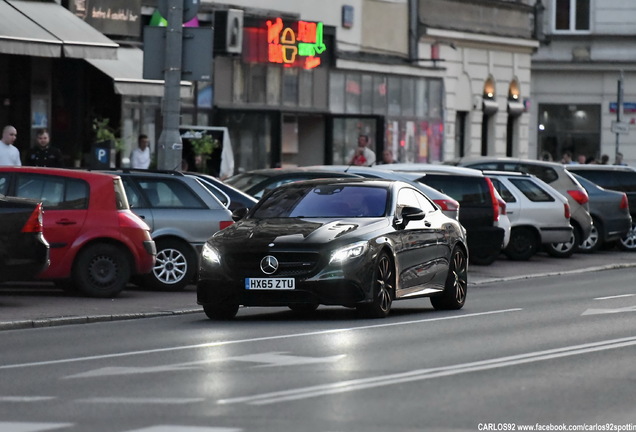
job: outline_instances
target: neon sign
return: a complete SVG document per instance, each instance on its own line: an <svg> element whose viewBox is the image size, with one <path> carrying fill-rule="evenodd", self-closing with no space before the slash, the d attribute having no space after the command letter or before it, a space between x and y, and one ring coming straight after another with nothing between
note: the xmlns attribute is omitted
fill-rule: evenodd
<svg viewBox="0 0 636 432"><path fill-rule="evenodd" d="M280 17L266 22L267 28L267 60L271 63L278 63L287 66L291 66L299 62L302 67L306 69L313 69L321 64L321 58L317 57L327 49L323 41L323 22L317 22L297 21L296 30L291 26L285 27L283 21Z"/></svg>

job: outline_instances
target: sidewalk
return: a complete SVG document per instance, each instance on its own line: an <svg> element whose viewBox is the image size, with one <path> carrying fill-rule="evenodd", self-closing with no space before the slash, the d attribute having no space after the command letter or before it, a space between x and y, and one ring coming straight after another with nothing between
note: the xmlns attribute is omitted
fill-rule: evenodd
<svg viewBox="0 0 636 432"><path fill-rule="evenodd" d="M192 285L179 292L160 292L145 290L132 285L115 299L97 299L72 295L55 288L52 283L0 283L0 330L54 326L61 325L130 319L202 312L202 308L196 304L196 288ZM477 289L487 283L562 274L588 272L614 268L636 267L636 253L613 251L602 251L594 254L577 254L568 259L553 258L543 253L538 254L528 261L511 261L502 256L490 266L469 266L469 288Z"/></svg>

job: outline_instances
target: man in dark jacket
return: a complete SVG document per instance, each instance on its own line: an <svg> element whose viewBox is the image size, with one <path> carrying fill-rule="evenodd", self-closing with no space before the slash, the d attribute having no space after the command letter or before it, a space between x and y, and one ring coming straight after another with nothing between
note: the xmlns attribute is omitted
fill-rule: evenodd
<svg viewBox="0 0 636 432"><path fill-rule="evenodd" d="M63 159L61 151L57 148L51 146L49 134L46 129L39 129L36 133L36 138L37 144L28 150L25 160L25 165L30 166L53 167L63 167Z"/></svg>

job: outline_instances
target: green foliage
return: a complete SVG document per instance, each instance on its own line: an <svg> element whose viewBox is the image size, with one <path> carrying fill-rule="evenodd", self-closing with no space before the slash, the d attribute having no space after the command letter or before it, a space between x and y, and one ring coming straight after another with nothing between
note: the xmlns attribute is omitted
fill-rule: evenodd
<svg viewBox="0 0 636 432"><path fill-rule="evenodd" d="M95 118L93 121L93 128L97 142L110 141L114 143L116 150L120 151L123 150L123 139L116 137L116 130L109 125L110 120L107 118Z"/></svg>
<svg viewBox="0 0 636 432"><path fill-rule="evenodd" d="M211 155L215 149L219 147L219 142L210 135L205 133L197 132L191 130L188 134L194 138L190 138L193 148L195 154L200 155L206 157Z"/></svg>

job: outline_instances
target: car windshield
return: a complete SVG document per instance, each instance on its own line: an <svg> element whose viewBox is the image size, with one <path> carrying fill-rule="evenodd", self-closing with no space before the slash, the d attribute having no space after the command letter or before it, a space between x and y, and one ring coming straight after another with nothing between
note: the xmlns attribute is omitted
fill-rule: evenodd
<svg viewBox="0 0 636 432"><path fill-rule="evenodd" d="M242 173L231 177L225 180L225 184L226 183L240 190L245 191L251 188L251 187L264 181L269 177L250 173Z"/></svg>
<svg viewBox="0 0 636 432"><path fill-rule="evenodd" d="M381 187L341 185L328 184L317 186L296 186L280 188L264 199L251 217L259 219L270 218L340 218L363 217L381 217L386 214L388 191Z"/></svg>

